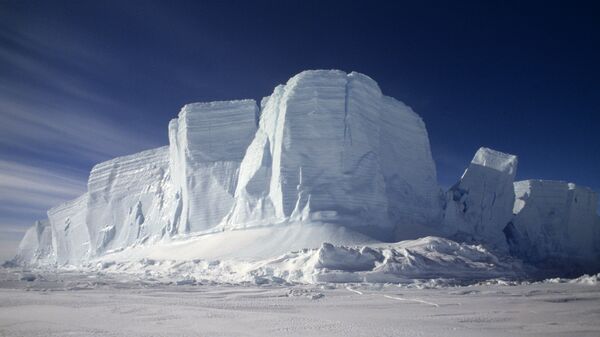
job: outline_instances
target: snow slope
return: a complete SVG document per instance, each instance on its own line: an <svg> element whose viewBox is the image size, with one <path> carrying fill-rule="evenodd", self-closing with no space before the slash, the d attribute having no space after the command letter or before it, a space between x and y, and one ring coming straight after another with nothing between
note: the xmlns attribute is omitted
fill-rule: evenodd
<svg viewBox="0 0 600 337"><path fill-rule="evenodd" d="M449 284L497 278L517 278L525 275L520 264L501 260L481 246L462 244L443 238L430 237L393 243L377 243L365 238L360 234L343 230L336 226L293 226L281 226L277 230L253 229L229 232L225 235L213 234L182 242L175 242L143 248L134 248L92 260L84 269L109 273L127 273L166 281L183 282L252 283L345 283L349 282L402 283L413 283L417 279L442 279Z"/></svg>

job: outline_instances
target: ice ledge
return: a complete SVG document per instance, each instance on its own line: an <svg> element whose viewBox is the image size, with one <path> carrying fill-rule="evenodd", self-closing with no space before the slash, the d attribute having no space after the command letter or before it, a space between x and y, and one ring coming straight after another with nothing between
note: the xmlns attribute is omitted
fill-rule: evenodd
<svg viewBox="0 0 600 337"><path fill-rule="evenodd" d="M472 158L471 164L479 165L485 167L499 171L507 174L513 177L515 176L518 162L517 156L501 152L485 147L481 147L476 153L473 159Z"/></svg>

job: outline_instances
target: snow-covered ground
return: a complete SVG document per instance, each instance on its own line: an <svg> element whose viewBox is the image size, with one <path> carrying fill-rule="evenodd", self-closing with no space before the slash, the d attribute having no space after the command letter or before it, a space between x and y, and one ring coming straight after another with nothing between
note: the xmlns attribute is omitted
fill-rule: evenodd
<svg viewBox="0 0 600 337"><path fill-rule="evenodd" d="M558 279L532 284L509 284L499 281L460 287L440 287L434 282L401 286L394 284L328 284L285 286L280 285L168 284L148 279L142 281L127 275L88 273L26 273L8 269L0 269L0 336L290 336L578 336L600 336L600 287L597 275L573 281Z"/></svg>

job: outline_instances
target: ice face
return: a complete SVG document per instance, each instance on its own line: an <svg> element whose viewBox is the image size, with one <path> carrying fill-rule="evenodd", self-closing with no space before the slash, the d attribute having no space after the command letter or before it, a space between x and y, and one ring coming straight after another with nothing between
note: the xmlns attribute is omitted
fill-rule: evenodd
<svg viewBox="0 0 600 337"><path fill-rule="evenodd" d="M388 216L392 224L396 226L397 235L395 239L407 239L424 235L412 230L420 225L438 227L441 220L441 209L440 190L437 183L436 168L431 153L428 135L424 122L411 108L393 98L384 95L381 106L381 120L379 158L385 184L385 190L388 203Z"/></svg>
<svg viewBox="0 0 600 337"><path fill-rule="evenodd" d="M48 211L48 220L39 222L25 235L16 258L19 263L80 264L93 259L129 248L145 246L153 250L157 241L245 228L244 232L228 231L236 241L229 246L236 250L284 253L292 246L298 249L317 246L347 231L353 239L341 244L412 239L429 235L438 235L481 243L500 252L510 252L532 263L558 258L573 259L591 265L600 260L600 220L596 214L597 196L591 190L560 182L529 181L513 184L517 168L517 157L486 148L479 149L459 182L444 195L440 193L426 128L422 119L405 104L383 94L375 81L365 75L334 70L316 70L299 73L261 101L261 109L251 100L188 104L169 124L169 145L118 158L96 165L90 175L87 192L80 197ZM251 230L262 230L265 238L270 237L269 250L255 240L246 240ZM219 245L218 240L205 238L204 248ZM197 246L190 254L198 253Z"/></svg>
<svg viewBox="0 0 600 337"><path fill-rule="evenodd" d="M507 249L506 243L503 233L503 229L511 220L515 197L513 183L517 166L517 157L486 148L479 148L468 168L464 173L460 181L449 190L446 196L446 206L444 218L444 226L448 235L464 239L484 242L502 251Z"/></svg>
<svg viewBox="0 0 600 337"><path fill-rule="evenodd" d="M178 203L173 225L170 229L172 233L186 233L207 230L219 224L231 207L238 178L239 165L250 142L256 131L256 118L258 108L254 100L235 101L189 104L182 109L178 118L169 123L170 159L170 166L172 174L172 180Z"/></svg>
<svg viewBox="0 0 600 337"><path fill-rule="evenodd" d="M52 242L52 232L48 220L41 220L36 222L33 226L27 230L18 248L18 252L15 258L16 262L23 264L30 264L38 262L47 263L54 263L54 254Z"/></svg>
<svg viewBox="0 0 600 337"><path fill-rule="evenodd" d="M78 264L91 256L90 237L86 224L87 206L90 194L86 193L78 198L53 208L48 211L48 217L51 227L54 252L56 259L56 263L61 265L66 264Z"/></svg>
<svg viewBox="0 0 600 337"><path fill-rule="evenodd" d="M272 95L263 101L259 129L242 162L235 202L227 223L228 228L242 227L288 221L298 221L340 223L374 236L384 236L391 240L395 226L428 221L436 211L437 191L435 170L424 125L421 119L403 104L383 95L375 81L364 75L356 73L347 74L341 71L305 71L290 79L286 85L277 87ZM400 153L399 159L393 156Z"/></svg>
<svg viewBox="0 0 600 337"><path fill-rule="evenodd" d="M75 263L119 249L176 235L290 222L329 223L350 227L368 235L390 241L404 237L410 227L440 222L435 170L424 122L406 105L382 94L376 82L364 75L333 70L302 72L274 90L273 94L262 101L260 114L255 102L248 100L188 104L169 125L169 146L115 159L95 166L91 173L86 196L49 211L57 263ZM258 131L256 117L260 116Z"/></svg>
<svg viewBox="0 0 600 337"><path fill-rule="evenodd" d="M590 262L597 267L600 263L600 250L598 246L600 239L600 222L596 210L598 202L598 195L590 189L570 183L558 181L528 180L515 182L516 200L514 207L514 218L506 230L508 241L514 254L532 262L540 262L553 263L558 266L566 260L573 260L590 266Z"/></svg>
<svg viewBox="0 0 600 337"><path fill-rule="evenodd" d="M152 237L160 237L169 223L174 197L170 189L169 176L169 153L167 146L145 151L133 155L121 157L96 165L91 172L88 184L88 198L85 221L90 235L90 247L92 256L101 254L108 250L122 248L145 241Z"/></svg>

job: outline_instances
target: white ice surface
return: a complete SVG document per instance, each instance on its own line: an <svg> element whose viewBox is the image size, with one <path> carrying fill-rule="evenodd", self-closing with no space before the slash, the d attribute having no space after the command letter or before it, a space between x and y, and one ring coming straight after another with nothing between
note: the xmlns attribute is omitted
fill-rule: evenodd
<svg viewBox="0 0 600 337"><path fill-rule="evenodd" d="M117 158L97 165L92 169L88 183L88 198L85 221L89 232L91 256L101 255L107 251L124 248L148 240L162 237L171 220L174 198L169 181L169 152L167 146Z"/></svg>
<svg viewBox="0 0 600 337"><path fill-rule="evenodd" d="M87 206L90 194L86 193L78 198L53 208L48 211L48 216L51 227L53 252L53 260L59 264L78 264L90 258L90 240L89 231L86 224ZM43 263L43 261L38 262Z"/></svg>
<svg viewBox="0 0 600 337"><path fill-rule="evenodd" d="M190 104L183 107L178 118L171 121L169 125L170 159L170 166L172 174L172 184L177 195L174 217L175 222L170 229L171 233L190 233L207 230L219 224L232 206L234 194L236 187L240 162L256 130L256 116L259 110L254 100L241 100Z"/></svg>
<svg viewBox="0 0 600 337"><path fill-rule="evenodd" d="M570 183L558 181L526 180L515 183L516 199L514 210L515 215L511 225L511 239L512 247L518 255L530 261L565 260L576 260L581 263L590 264L597 268L600 264L600 219L596 212L598 201L598 195L590 189Z"/></svg>
<svg viewBox="0 0 600 337"><path fill-rule="evenodd" d="M263 101L259 129L242 162L234 205L228 217L226 228L242 228L269 223L292 221L340 223L369 235L393 240L396 225L407 226L429 224L439 213L435 166L431 157L427 134L423 121L405 105L390 98L383 96L376 82L362 74L320 70L302 72L289 80L286 85L278 86L270 97Z"/></svg>
<svg viewBox="0 0 600 337"><path fill-rule="evenodd" d="M393 282L410 283L417 279L445 279L449 284L501 277L515 279L524 275L520 264L509 261L503 261L480 246L461 244L443 238L431 237L394 243L371 242L361 234L334 226L287 225L276 228L259 228L210 234L187 240L143 247L136 247L95 259L79 269L87 271L99 271L111 273L128 273L158 279L175 281L181 279L222 283L299 283L306 284L328 282L365 282L380 283Z"/></svg>
<svg viewBox="0 0 600 337"><path fill-rule="evenodd" d="M20 275L0 273L0 330L3 336L128 336L332 336L478 336L600 336L598 313L600 298L599 285L565 282L510 285L500 282L464 287L433 287L427 283L416 287L399 287L392 284L375 286L356 284L305 286L255 286L163 284L152 280L140 281L124 277L116 278L103 274L43 273L34 275L37 280L30 282L18 281Z"/></svg>
<svg viewBox="0 0 600 337"><path fill-rule="evenodd" d="M309 261L326 242L332 243L344 258L355 255L352 245L379 250L371 244L432 236L443 236L477 245L482 243L500 257L510 252L531 262L557 257L565 260L576 259L589 268L600 260L600 221L595 211L597 196L592 191L565 184L556 187L550 182L536 183L536 189L513 184L517 168L517 157L486 148L479 149L459 182L444 195L437 186L435 166L431 154L427 131L423 120L405 104L383 94L375 81L366 75L335 70L302 71L261 101L260 112L254 100L243 100L187 104L169 124L169 145L96 164L90 175L87 192L81 197L48 210L48 226L36 225L23 239L15 261L23 264L80 266L118 255L122 263L154 258L179 262L223 260L250 258L253 264L307 248L306 255L288 256L311 267ZM458 265L446 264L444 268L462 270L466 262L456 258L464 247L446 257L445 249L453 244L435 244L433 249ZM307 279L294 268L267 265L274 271L271 276L288 280ZM355 273L357 278L385 279L377 268L392 260L376 259L370 271ZM435 271L443 274L443 260L434 260ZM401 256L404 248L399 246L385 252ZM426 276L428 265L416 264ZM391 279L403 277L392 273Z"/></svg>
<svg viewBox="0 0 600 337"><path fill-rule="evenodd" d="M445 231L452 236L469 239L474 241L486 243L502 252L508 249L503 231L512 218L512 213L515 200L515 194L513 185L517 164L518 157L486 148L480 148L458 183L447 192L444 222Z"/></svg>
<svg viewBox="0 0 600 337"><path fill-rule="evenodd" d="M48 220L39 220L32 227L28 229L19 245L17 255L15 259L18 263L25 264L38 263L36 262L47 263L52 263L54 255L52 241L52 231Z"/></svg>

